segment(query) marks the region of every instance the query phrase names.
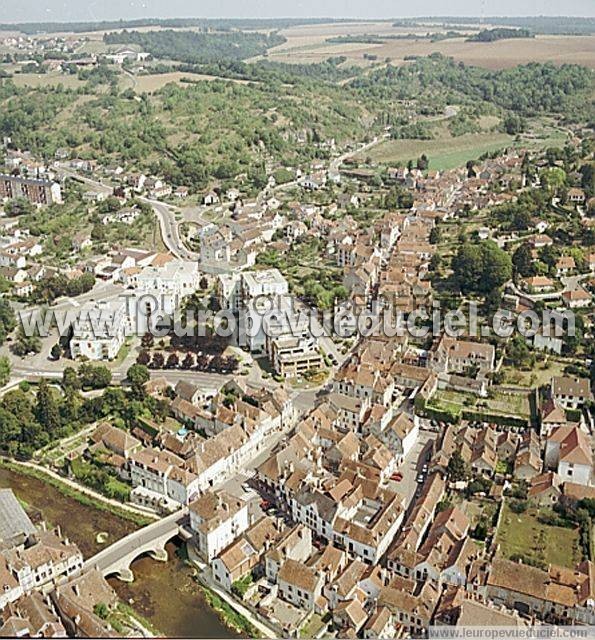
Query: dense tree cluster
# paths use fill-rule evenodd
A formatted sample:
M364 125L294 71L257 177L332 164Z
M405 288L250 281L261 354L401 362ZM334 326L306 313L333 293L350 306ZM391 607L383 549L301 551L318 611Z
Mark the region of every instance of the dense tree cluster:
M86 273L76 278L70 279L61 274L43 280L35 287L34 297L36 301L50 303L62 296L75 297L88 292L92 289L95 283L95 276L90 273Z
M460 246L452 260L453 280L456 287L464 294L473 293L484 295L500 287L512 277L512 261L510 255L501 249L492 241L485 241L475 244L466 243Z
M128 429L138 424L139 419L144 417L163 421L169 412L168 405L165 401L153 398L144 392L143 383L147 378L142 367L133 367L128 375L131 385L130 389L108 386L111 376L105 367L85 364L77 371L71 367L65 367L59 388L44 379L35 387L24 382L18 388L7 392L0 400L0 451L6 454L29 458L35 450L78 431L83 426L102 419L111 418L118 425ZM101 395L83 396L81 391L85 389L105 387Z
M469 41L478 42L492 42L503 39L526 38L534 37L533 35L528 29L518 28L513 28L497 27L499 28L484 29L468 38Z
M139 45L144 51L148 51L155 57L191 63L213 62L223 60L240 60L264 54L268 48L284 43L285 38L275 33L268 34L256 31L252 32L227 32L211 33L196 31L184 31L164 30L143 32L123 30L119 32L106 33L104 37L105 44L118 44Z
M469 101L486 101L525 116L530 116L542 112L553 112L567 115L580 110L584 115L589 106L588 96L593 84L593 72L583 66L567 64L558 67L552 64L533 63L495 71L465 65L438 54L433 54L428 57L418 59L411 64L398 67L390 65L353 81L353 86L364 94L383 98L414 99L426 94L433 100L437 92Z
M16 318L13 310L8 301L0 298L0 345L3 344L7 337L16 327Z

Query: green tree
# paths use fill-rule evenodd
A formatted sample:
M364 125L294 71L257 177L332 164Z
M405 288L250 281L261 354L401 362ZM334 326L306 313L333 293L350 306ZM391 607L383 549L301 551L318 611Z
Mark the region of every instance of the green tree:
M41 340L37 334L27 335L22 325L18 328L16 339L13 345L13 352L17 355L22 357L32 353L40 353L42 346Z
M83 363L78 370L78 376L83 388L96 389L101 389L110 385L112 378L111 371L104 365L93 365L89 363Z
M11 367L10 360L5 356L0 356L0 387L4 386L10 381Z
M81 382L77 373L73 367L65 367L63 371L62 380L62 386L65 391L72 390L81 390Z
M468 468L459 451L457 449L451 456L447 466L447 472L449 480L453 482L464 481L468 476Z
M535 268L533 264L532 250L530 245L527 243L522 243L515 251L512 257L512 261L515 273L522 277L529 277L535 275Z
M543 187L551 194L556 194L566 185L566 173L561 167L553 167L551 168L545 169L541 172L540 177Z
M476 244L465 244L460 246L452 261L453 277L454 282L458 289L465 294L472 293L485 294L501 286L512 277L512 261L509 255L501 249L492 241L484 241Z
M13 331L16 326L16 320L14 312L8 301L4 299L0 299L0 345L3 344L7 336Z
M134 364L127 370L127 379L130 383L133 395L136 399L141 399L146 396L144 386L150 378L150 374L148 368L141 364Z
M35 412L38 421L50 436L55 436L61 426L59 406L55 396L54 390L50 387L46 379L43 377L38 387Z

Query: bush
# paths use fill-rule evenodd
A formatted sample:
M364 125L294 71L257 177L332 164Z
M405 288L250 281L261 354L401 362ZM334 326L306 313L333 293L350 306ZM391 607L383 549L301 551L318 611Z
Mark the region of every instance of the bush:
M510 510L515 513L519 514L524 513L527 509L529 503L525 500L512 500L510 503Z
M251 573L248 573L247 575L240 579L234 582L231 587L231 591L237 596L241 599L243 599L248 589L253 583L253 577Z

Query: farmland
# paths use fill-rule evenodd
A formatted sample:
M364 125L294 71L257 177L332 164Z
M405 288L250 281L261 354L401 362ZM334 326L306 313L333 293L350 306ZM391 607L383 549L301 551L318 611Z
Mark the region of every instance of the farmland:
M403 64L409 56L426 56L436 51L468 64L491 69L509 68L516 65L531 62L575 63L595 68L595 36L540 35L534 38L517 38L512 44L510 40L490 42L468 42L465 35L434 42L425 37L397 39L393 37L417 33L422 36L429 32L437 33L445 30L437 26L429 26L423 29L412 27L394 27L387 23L351 23L347 24L312 25L289 28L281 31L287 42L269 50L268 58L279 62L294 63L316 63L335 56L346 56L346 65L372 65L375 61L363 56L368 53L382 63L389 59L394 65ZM355 36L364 34L378 36L382 43L344 42L328 42L329 39L347 35Z
M184 86L196 82L206 80L216 80L221 79L216 76L184 72L171 72L169 73L140 75L136 76L129 74L121 76L121 85L125 88L132 88L136 91L141 92L154 93L170 83L174 83ZM224 78L224 80L235 82L241 84L246 84L246 81Z

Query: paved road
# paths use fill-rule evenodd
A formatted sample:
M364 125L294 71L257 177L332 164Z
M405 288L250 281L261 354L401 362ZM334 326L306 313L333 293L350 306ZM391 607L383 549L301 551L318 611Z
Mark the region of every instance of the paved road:
M179 225L175 215L177 209L171 205L157 201L144 198L138 198L143 202L150 204L153 208L159 222L163 241L169 251L177 258L190 261L198 261L199 257L198 253L191 251L186 247L179 234Z
M396 491L403 496L403 505L406 510L411 503L418 489L421 484L417 482L417 478L425 462L423 455L429 442L436 438L436 434L431 432L420 429L418 440L405 458L402 465L399 466L399 470L403 475L403 479L399 482L389 481L392 489Z

